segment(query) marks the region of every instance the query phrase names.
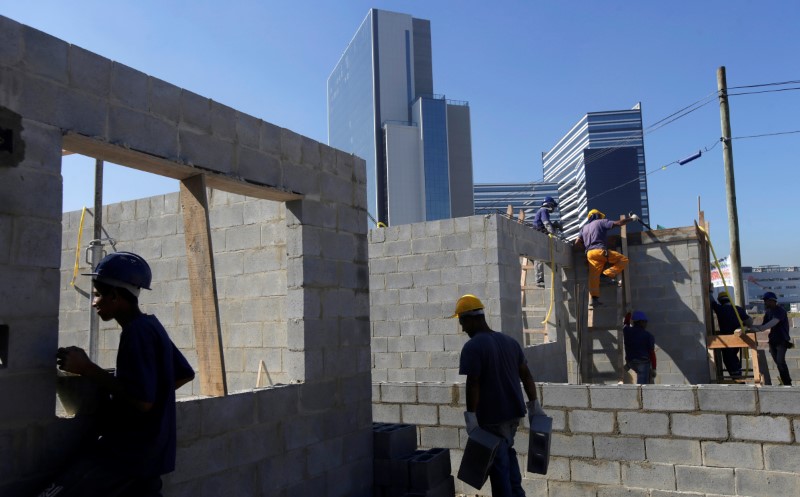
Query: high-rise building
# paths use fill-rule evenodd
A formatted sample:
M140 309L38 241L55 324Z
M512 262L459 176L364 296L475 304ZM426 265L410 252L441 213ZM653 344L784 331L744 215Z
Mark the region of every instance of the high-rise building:
M641 105L637 104L633 109L588 113L563 136L551 150L542 154L544 181L559 184L560 211L565 237L574 238L584 223L589 209L598 209L614 220L630 212L638 213L644 223L649 224L649 211L647 187L647 176L644 151ZM638 223L628 224L630 230L640 231L642 226Z
M331 146L354 154L366 160L368 209L373 221L393 225L473 215L470 114L468 103L449 100L434 93L433 81L430 21L399 13L371 9L328 78L328 141Z
M526 221L531 221L536 212L541 206L545 198L549 196L558 201L558 185L554 183L482 183L474 185L474 210L476 215L483 214L492 214L496 213L505 214L509 205L512 206L514 216L518 216L520 211L524 211ZM552 221L560 220L559 210L557 208L550 217Z

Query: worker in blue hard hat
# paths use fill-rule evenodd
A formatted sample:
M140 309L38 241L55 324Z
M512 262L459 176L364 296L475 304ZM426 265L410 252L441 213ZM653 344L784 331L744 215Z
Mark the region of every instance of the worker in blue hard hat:
M649 384L656 370L655 344L653 335L645 329L649 320L643 311L635 311L626 315L623 331L626 367L632 369L636 372L638 384Z
M550 215L557 206L557 202L550 196L546 196L541 206L536 213L533 220L533 228L546 234L555 235L558 227L555 223L551 222ZM534 272L535 284L540 288L544 288L544 273L543 262L537 259L534 263Z
M790 327L786 310L779 304L777 296L774 292L768 291L762 295L765 306L765 312L762 324L751 326L751 329L758 331L770 330L769 337L769 347L771 355L776 364L783 385L790 386L792 381L786 361L786 353L788 349L794 347L789 331Z
M178 350L157 318L141 311L138 298L142 289L150 290L152 274L148 263L139 255L128 252L115 252L103 258L92 273L93 293L92 306L102 321L116 321L121 329L114 373L91 361L83 349L74 346L59 348L56 355L58 367L64 371L82 376L95 383L106 398L108 407L100 413L98 437L85 447L82 455L70 461L69 467L39 496L57 496L105 497L127 495L160 497L161 475L174 471L176 459L176 421L175 390L194 379L194 372L182 353Z

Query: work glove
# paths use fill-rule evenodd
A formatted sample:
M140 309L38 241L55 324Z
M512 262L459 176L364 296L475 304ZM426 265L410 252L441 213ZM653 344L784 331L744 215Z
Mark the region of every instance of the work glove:
M477 415L473 412L465 411L464 413L466 428L468 434L470 433L478 427Z
M638 221L640 219L638 215L634 213L630 215L630 219L635 220L633 221Z

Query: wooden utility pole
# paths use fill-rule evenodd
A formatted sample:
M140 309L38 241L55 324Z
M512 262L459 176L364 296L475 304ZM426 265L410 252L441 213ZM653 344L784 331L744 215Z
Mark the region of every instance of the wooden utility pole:
M717 77L720 107L721 126L726 187L726 192L730 246L730 265L735 295L734 303L742 306L746 306L743 283L741 277L741 264L738 217L736 198L734 171L731 137L730 117L725 66L720 66L717 71Z

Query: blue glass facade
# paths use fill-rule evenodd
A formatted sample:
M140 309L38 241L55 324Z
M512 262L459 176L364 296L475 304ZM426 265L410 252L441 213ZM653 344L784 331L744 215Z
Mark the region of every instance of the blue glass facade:
M616 218L621 214L632 212L639 214L644 222L649 224L649 208L647 192L647 177L644 151L641 109L639 105L629 110L588 113L549 151L542 154L544 181L559 184L560 206L565 235L573 239L583 224L590 209L599 209L608 216ZM630 229L638 230L642 227L638 223L629 225Z
M514 217L518 216L520 210L524 211L526 220L531 220L542 204L546 196L551 196L560 204L558 184L552 183L519 183L497 184L474 184L474 211L476 215L483 214L506 214L508 204L512 206ZM552 222L561 220L560 210L556 209L551 215Z
M447 133L447 102L443 99L422 98L422 120L421 127L423 138L423 146L425 189L426 221L449 218L451 214L450 204L449 167Z
M361 157L366 161L368 209L374 222L418 222L472 214L472 170L471 151L460 150L471 146L468 104L458 103L458 113L448 107L449 102L442 97L429 98L433 93L430 22L403 14L371 9L328 79L328 123L329 145ZM396 126L405 125L419 130L418 141L420 153L410 153L415 147L393 147L391 155L387 154L386 127L390 122L394 128L393 137L402 140L410 139L408 133L397 132ZM418 171L422 176L422 181L409 183ZM451 137L448 119L455 120ZM403 204L389 199L404 198ZM452 202L455 194L458 199L457 206Z

